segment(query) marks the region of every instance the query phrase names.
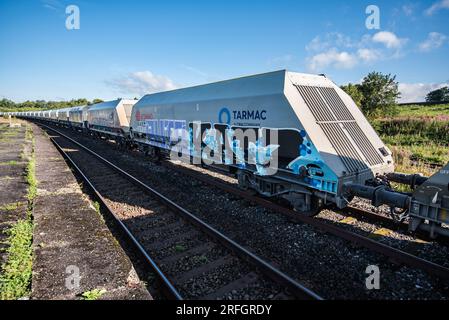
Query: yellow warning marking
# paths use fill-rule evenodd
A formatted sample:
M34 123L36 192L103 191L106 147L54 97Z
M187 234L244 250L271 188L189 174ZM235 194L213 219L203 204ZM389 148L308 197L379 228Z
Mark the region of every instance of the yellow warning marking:
M348 224L352 224L356 222L357 220L356 218L352 217L347 217L339 221L339 223Z
M416 238L413 240L413 242L421 244L429 244L430 242L420 239Z
M445 222L449 222L447 214L447 211L445 209L441 209L440 220Z
M387 236L392 233L392 230L391 230L384 228L380 228L372 233L367 237L372 238L376 238L380 237Z

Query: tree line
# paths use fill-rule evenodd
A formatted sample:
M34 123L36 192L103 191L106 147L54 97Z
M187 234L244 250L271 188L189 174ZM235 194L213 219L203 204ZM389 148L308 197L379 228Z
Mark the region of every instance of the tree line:
M79 106L86 105L90 105L103 102L103 100L99 99L93 99L92 101L82 98L80 99L74 99L67 101L46 101L44 100L28 101L17 103L8 99L4 99L0 100L0 112L6 112L35 111L51 109L58 109Z
M354 101L368 117L387 116L397 114L397 99L399 99L401 94L398 88L398 82L396 82L396 75L392 76L391 74L383 74L379 72L370 72L363 80L360 84L349 84L341 87L345 92L351 96ZM449 87L444 87L430 92L426 95L426 102L449 102Z
M395 75L387 74L383 74L379 72L370 72L359 85L350 83L341 87L345 92L351 96L355 103L359 106L366 116L371 117L394 115L396 113L397 99L401 98ZM85 105L89 105L104 102L100 99L95 99L90 101L84 99L73 99L69 101L48 101L40 100L17 103L7 99L0 100L0 112L19 111L34 111L50 109L57 109ZM429 92L426 97L426 102L449 102L449 87L445 87Z

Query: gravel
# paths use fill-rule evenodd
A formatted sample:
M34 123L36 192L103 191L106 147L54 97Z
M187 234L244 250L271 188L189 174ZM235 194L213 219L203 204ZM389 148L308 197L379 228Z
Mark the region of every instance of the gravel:
M71 156L100 192L108 205L128 227L133 234L162 268L163 272L168 275L181 290L185 298L193 299L213 292L231 282L238 279L250 271L250 266L231 254L207 237L195 227L183 221L172 212L143 192L139 187L135 186L119 174L113 173L106 165L98 163L83 152L72 152ZM258 282L266 292L270 292L274 296L278 294L280 289L276 283L261 278ZM189 271L193 271L196 275L189 279L176 280L176 278L184 276ZM258 291L248 289L247 293L253 298L262 298ZM60 144L73 148L72 144L63 139L58 139ZM195 248L200 250L195 254L188 254L182 255L182 253ZM164 264L162 259L177 256L177 258ZM198 273L197 269L203 266L207 267L203 273ZM224 256L230 258L222 260Z
M254 252L326 298L335 299L447 299L449 295L448 283L427 275L423 272L389 262L385 257L320 231L306 224L293 223L282 216L258 206L248 205L247 201L241 200L218 189L186 176L172 169L153 164L139 154L116 151L110 144L80 136L76 138L111 161L198 216L239 243L249 248ZM417 253L425 259L447 263L447 248L435 243L418 245ZM365 271L369 265L378 265L380 270L380 290L367 290L365 283L368 275ZM396 232L379 240L391 245L405 246L412 242L414 247L413 237ZM337 224L364 234L374 231L378 226L358 220L354 225ZM327 210L318 217L335 224L345 216ZM224 181L235 183L235 179L216 173L207 172ZM199 168L194 168L202 173L207 171Z

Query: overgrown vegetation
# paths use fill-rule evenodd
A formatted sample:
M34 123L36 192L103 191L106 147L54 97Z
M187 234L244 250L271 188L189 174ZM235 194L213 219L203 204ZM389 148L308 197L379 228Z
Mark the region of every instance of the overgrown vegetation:
M432 120L441 121L449 121L449 102L448 104L432 105L423 106L421 105L405 105L397 107L397 113L396 118L406 118L410 117L415 118Z
M209 262L209 260L206 255L203 255L199 256L195 256L194 255L193 260L195 263L199 263L204 264Z
M353 100L360 109L362 106L363 99L363 95L361 91L360 90L360 85L356 84L348 83L350 84L340 87L349 95L350 95Z
M103 102L103 100L99 99L95 99L91 101L82 98L80 99L73 99L69 101L49 101L41 100L31 101L27 101L20 103L16 103L8 99L4 99L0 100L0 112L5 112L28 111L35 111L51 109L57 109L77 106L93 104Z
M32 235L33 227L31 219L26 219L19 221L7 231L8 237L7 242L9 246L6 251L8 256L7 262L2 267L2 273L0 276L0 300L8 300L17 299L28 294L32 272Z
M449 162L449 104L445 105L439 105L419 106L415 105L401 106L398 109L398 114L393 118L381 117L373 120L372 123L375 129L379 132L382 139L390 148L394 154L395 160L397 166L396 170L408 173L414 173L419 172L428 175L433 174L439 166L444 165Z
M449 102L449 87L446 86L436 90L432 91L431 92L427 94L426 99L427 102Z
M26 170L27 174L26 175L26 180L28 184L28 193L27 197L29 202L29 205L32 206L35 198L37 194L37 181L35 175L35 162L34 151L33 149L33 154L31 158L28 163Z
M0 206L0 210L7 211L13 211L18 209L22 204L21 202L15 202L17 203L12 203L4 205L5 206Z
M32 150L29 162L26 169L26 180L28 184L28 195L27 193L28 204L26 218L18 221L10 228L6 232L8 236L6 241L7 247L6 251L7 255L7 260L2 266L2 271L0 275L0 300L8 300L17 299L26 296L29 292L31 282L33 251L32 247L33 233L33 226L32 213L34 200L37 193L37 183L35 173L34 140L32 142Z
M418 172L428 175L434 174L438 167L449 163L449 104L431 105L407 105L397 106L396 101L400 96L395 76L372 72L363 79L361 84L350 84L340 87L350 96L368 118L383 140L390 148L394 154L396 165L396 170L408 173L414 173ZM443 88L427 93L426 102L439 102L449 100L449 88Z
M95 210L98 214L101 214L100 207L100 206L99 202L95 201L93 202L93 206Z
M174 248L176 252L182 252L186 251L186 247L185 246L181 244L176 244Z
M82 295L83 300L97 300L107 291L104 289L92 289L94 290L87 291L83 293L82 293L81 297Z
M18 162L14 160L10 160L12 161L4 162L0 163L0 166L14 166L18 164Z
M34 141L33 140L33 133L31 127L27 126L26 129L25 135L25 139L30 142Z
M386 75L379 72L370 72L363 80L361 84L350 84L341 87L344 91L350 95L355 102L368 117L373 118L378 116L393 115L397 113L396 109L397 105L396 101L400 97L400 93L398 89L398 84L396 81L396 76L392 76L391 74Z

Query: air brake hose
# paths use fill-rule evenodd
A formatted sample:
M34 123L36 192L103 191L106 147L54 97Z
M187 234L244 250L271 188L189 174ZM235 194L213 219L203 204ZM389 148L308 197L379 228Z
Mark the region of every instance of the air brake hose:
M387 205L391 207L397 208L408 209L411 201L411 197L405 194L400 193L392 191L388 189L384 186L373 187L356 184L349 183L344 185L345 192L351 195L360 197L366 199L371 200L373 206L377 207L381 205Z

